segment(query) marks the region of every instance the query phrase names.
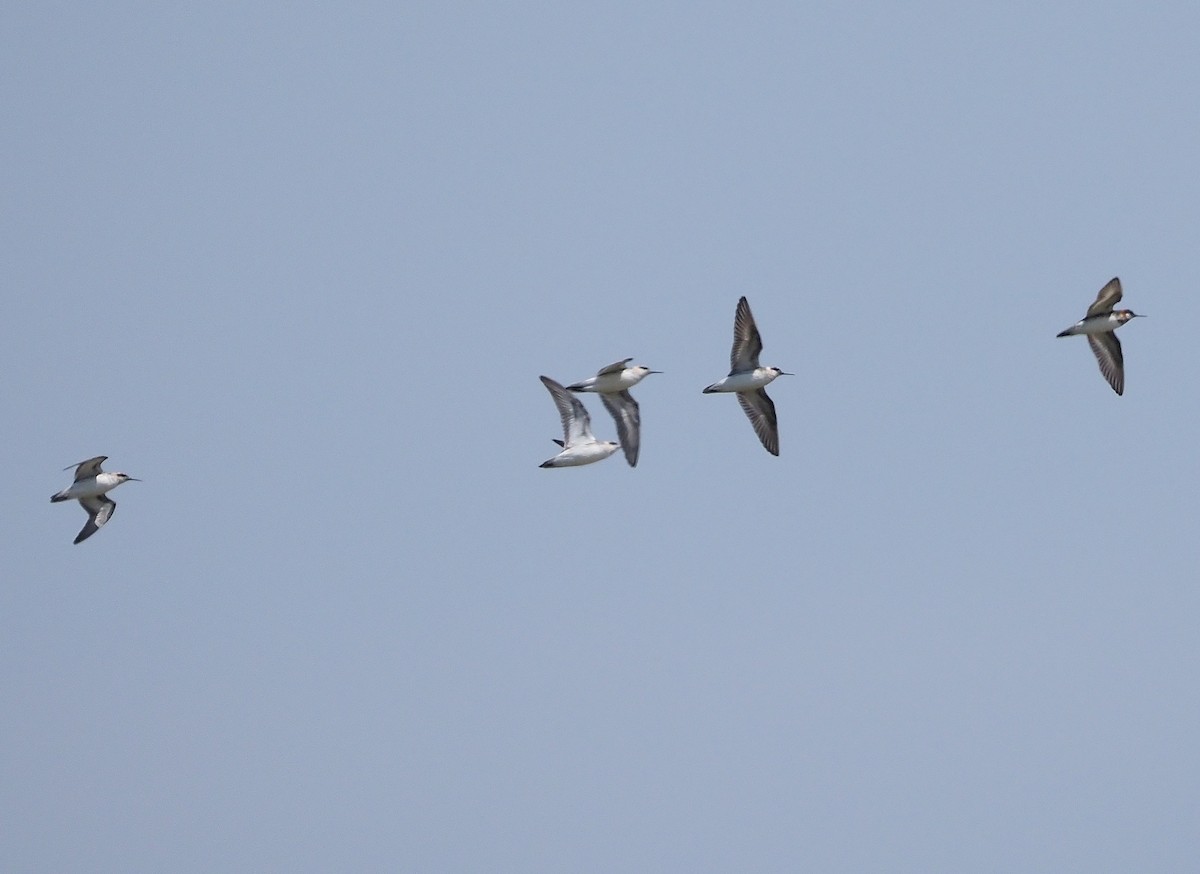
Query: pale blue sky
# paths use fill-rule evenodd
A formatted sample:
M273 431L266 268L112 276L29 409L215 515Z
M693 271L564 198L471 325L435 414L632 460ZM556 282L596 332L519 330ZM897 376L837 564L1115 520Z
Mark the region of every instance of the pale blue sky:
M5 317L0 323L8 518L0 615L0 870L28 872L294 871L1187 871L1200 853L1200 668L1195 405L1200 126L1195 4L595 4L89 5L24 3L8 10L0 36ZM641 384L641 464L540 471L560 427L539 373L567 382L627 355L665 373ZM733 399L699 391L726 373L735 301L747 294L765 339L764 361L801 374L775 383L782 456L764 453ZM1129 307L1151 316L1125 327L1126 396L1112 394L1082 338L1054 339L1119 274ZM46 500L70 481L60 467L98 453L143 482L121 487L112 523L76 548L83 511ZM615 436L601 405L587 397L600 439Z

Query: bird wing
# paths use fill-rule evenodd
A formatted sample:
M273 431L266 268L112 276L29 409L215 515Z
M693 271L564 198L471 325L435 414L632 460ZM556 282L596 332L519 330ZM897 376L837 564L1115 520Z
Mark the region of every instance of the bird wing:
M590 429L590 417L582 403L559 383L545 376L540 376L541 380L550 393L559 412L564 434L565 447L569 448L575 444L595 441Z
M1110 313L1122 297L1122 290L1119 278L1113 277L1100 291L1095 301L1089 308L1086 315L1092 316Z
M80 499L79 502L88 513L90 518L74 540L74 544L78 544L92 535L110 519L115 509L116 503L104 495L98 495Z
M619 373L623 371L629 362L633 360L632 358L627 358L609 365L603 368L597 372L597 376L600 376L613 373Z
M775 406L765 390L761 388L753 392L737 392L737 398L764 447L773 455L779 456L778 430Z
M635 399L634 399L627 390L615 393L601 393L602 402L615 421L620 443L630 466L636 468L640 444L640 408Z
M69 465L63 469L68 470L74 467L75 469L74 481L78 482L83 479L88 479L97 476L101 471L101 466L108 456L97 456L73 465Z
M1087 335L1088 342L1099 364L1100 370L1118 396L1123 394L1124 382L1123 354L1120 342L1114 331Z
M735 318L734 331L734 339L731 352L731 373L756 369L759 365L759 357L763 347L762 340L749 306L747 298L743 295L738 302Z

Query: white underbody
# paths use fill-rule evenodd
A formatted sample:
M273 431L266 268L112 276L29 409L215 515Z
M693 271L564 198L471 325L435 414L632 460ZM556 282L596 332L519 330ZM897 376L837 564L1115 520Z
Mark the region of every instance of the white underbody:
M1110 333L1125 323L1111 316L1098 319L1084 319L1065 331L1066 334L1070 335Z
M603 460L617 451L621 447L616 442L596 442L580 444L567 448L546 463L549 467L565 467L586 465Z
M617 393L628 389L638 384L648 373L628 368L618 373L608 373L594 376L573 384L572 390L586 392L609 393Z
M748 371L732 374L705 389L705 393L751 391L759 389L769 384L780 374L769 368L760 367L752 371Z
M101 473L97 477L85 479L74 483L68 488L60 492L55 497L61 500L79 499L99 496L104 494L126 481L111 473Z

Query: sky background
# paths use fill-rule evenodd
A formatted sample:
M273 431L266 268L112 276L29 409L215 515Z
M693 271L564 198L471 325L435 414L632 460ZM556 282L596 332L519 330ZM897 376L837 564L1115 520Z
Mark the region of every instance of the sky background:
M838 4L215 4L15 4L0 30L4 319L0 319L6 531L0 543L0 870L19 872L408 871L614 872L627 871L1174 871L1194 869L1200 846L1197 346L1200 203L1200 11L1194 3ZM541 471L561 430L540 373L567 383L626 355L663 372L636 387L643 418L641 462ZM762 361L800 374L774 383L782 457L765 453L733 398L700 393L727 372L735 302L747 294L766 343ZM1150 317L1125 326L1126 396L1109 390L1083 338L1055 339L1118 274L1127 306ZM71 546L85 513L46 499L71 481L63 466L97 454L142 482L120 487L113 521L84 545ZM585 396L600 440L616 432L596 397Z

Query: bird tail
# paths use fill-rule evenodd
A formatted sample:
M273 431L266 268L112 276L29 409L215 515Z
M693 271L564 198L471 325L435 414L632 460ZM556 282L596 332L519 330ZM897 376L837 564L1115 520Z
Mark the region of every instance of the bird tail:
M553 459L544 462L539 465L540 468L551 468L555 466L553 463Z
M53 502L60 502L70 500L69 496L66 495L65 492L60 492L51 496L50 501Z
M716 393L716 383L703 389L703 393Z
M553 439L553 442L559 446L565 448L565 444L563 440Z

